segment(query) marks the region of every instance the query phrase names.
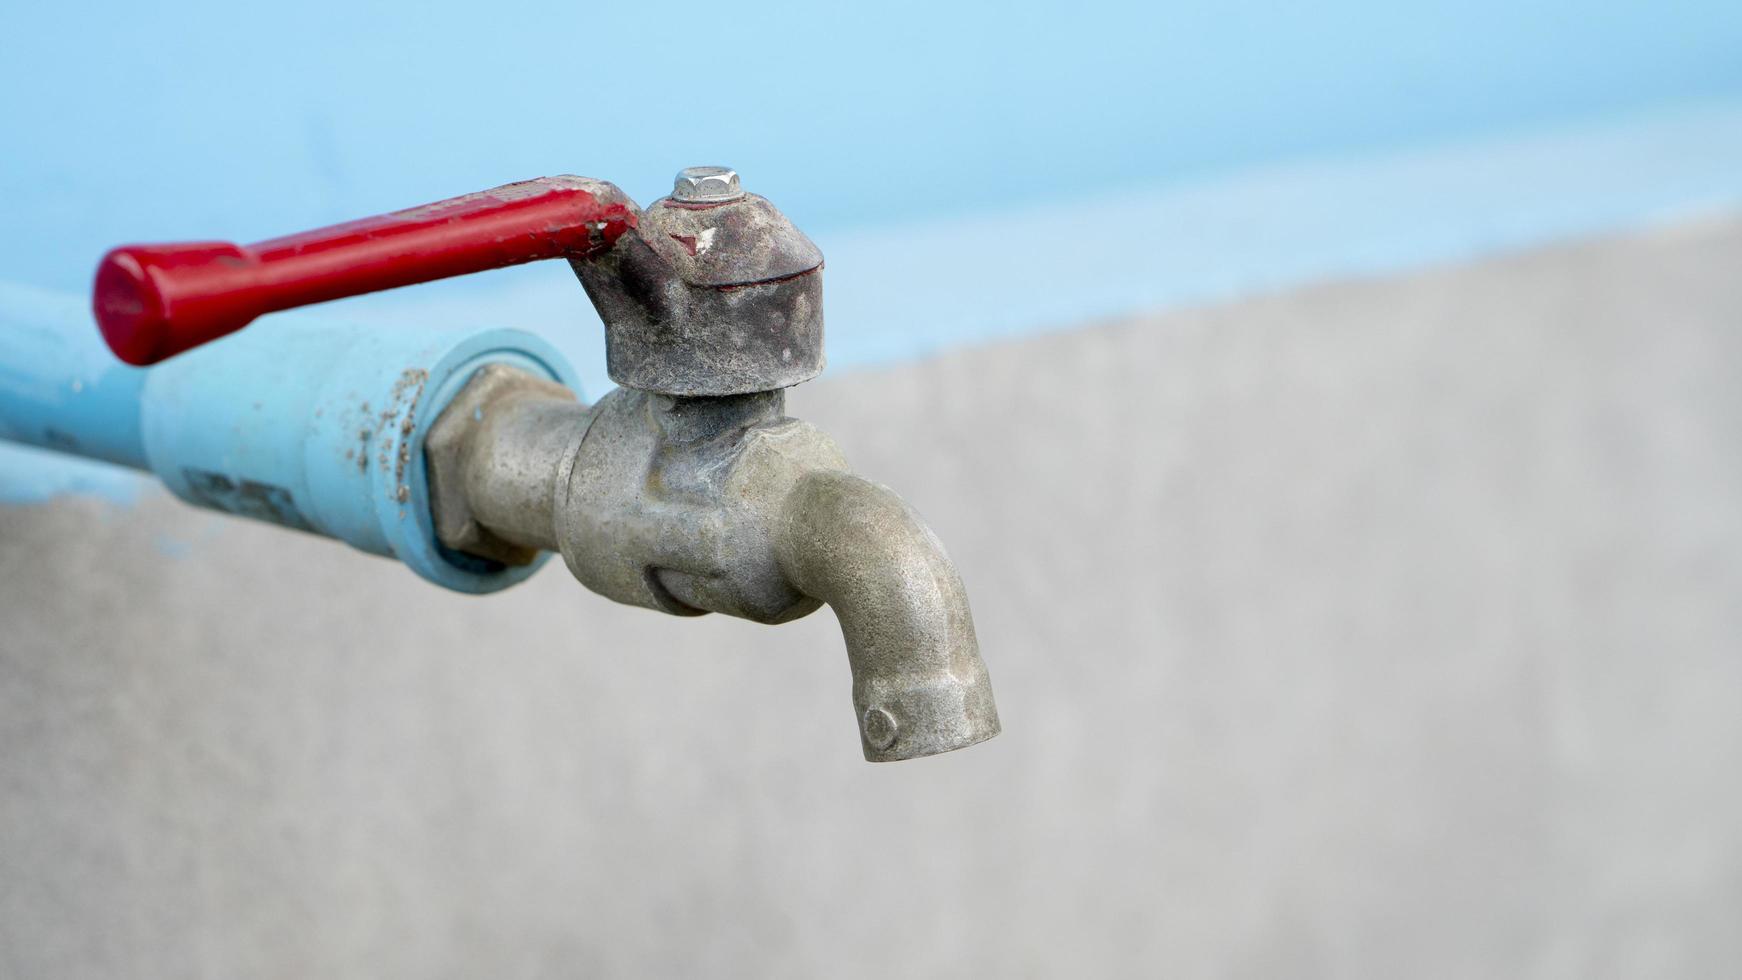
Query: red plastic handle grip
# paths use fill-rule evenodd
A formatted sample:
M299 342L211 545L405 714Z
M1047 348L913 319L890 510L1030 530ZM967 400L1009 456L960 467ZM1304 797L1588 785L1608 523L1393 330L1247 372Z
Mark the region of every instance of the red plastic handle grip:
M590 256L607 249L637 222L636 206L614 184L564 175L521 182L428 205L246 246L217 242L122 246L109 252L98 266L93 293L93 311L108 345L120 359L135 365L150 365L237 330L265 313L411 284L549 258Z

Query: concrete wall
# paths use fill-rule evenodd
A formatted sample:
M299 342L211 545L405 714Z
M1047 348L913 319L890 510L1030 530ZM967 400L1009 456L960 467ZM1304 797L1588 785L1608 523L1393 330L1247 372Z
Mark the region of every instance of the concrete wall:
M969 585L1007 731L986 745L935 759L875 767L858 759L843 652L829 613L776 630L718 618L684 621L606 604L553 568L517 591L483 600L438 593L395 565L316 539L193 511L154 493L129 507L74 497L0 513L0 977L1040 976L1687 977L1724 975L1742 958L1742 513L1741 222L1707 224L1023 340L804 385L792 409L836 433L860 468L910 495L949 545Z

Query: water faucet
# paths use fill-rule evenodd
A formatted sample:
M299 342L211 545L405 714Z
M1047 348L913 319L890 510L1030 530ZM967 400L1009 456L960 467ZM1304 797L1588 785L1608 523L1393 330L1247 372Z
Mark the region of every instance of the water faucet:
M173 447L149 454L151 466L186 500L259 517L259 500L275 501L264 517L403 557L428 578L480 591L519 579L555 552L584 586L610 599L682 616L716 612L770 624L789 622L829 604L841 623L853 679L852 698L864 756L872 762L908 759L966 747L999 733L999 721L961 580L936 536L894 492L851 473L839 448L814 426L785 415L784 390L823 370L822 254L770 201L744 190L735 171L701 166L680 171L671 195L642 210L611 184L579 177L548 178L246 247L221 242L121 247L110 252L99 267L93 299L98 322L112 350L128 363L177 365L181 353L243 328L260 314L335 298L544 258L567 258L605 323L608 372L620 386L588 406L538 358L471 356L420 406L431 376L425 370L400 419L398 441L376 447L372 428L352 451L358 472L400 469L369 484L387 486L391 507L373 506L367 533L350 534L348 518L297 509L296 494L324 483L306 476L275 481L219 472L219 494L164 473L210 471L158 462L187 454Z

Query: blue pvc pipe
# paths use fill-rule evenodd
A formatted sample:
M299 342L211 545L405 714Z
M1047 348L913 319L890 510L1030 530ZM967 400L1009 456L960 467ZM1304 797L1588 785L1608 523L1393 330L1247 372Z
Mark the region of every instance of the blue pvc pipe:
M268 316L242 332L149 369L144 392L143 433L149 465L171 491L191 503L342 539L367 552L396 557L433 582L464 592L490 592L522 580L538 566L509 568L445 551L436 540L428 497L422 441L431 423L476 370L489 363L505 363L574 387L574 374L562 357L537 337L511 330L433 330L336 325L307 318Z
M488 363L505 363L576 388L575 372L557 352L539 338L517 331L358 327L295 315L267 317L239 333L146 370L123 367L107 353L83 304L8 287L0 299L0 437L151 470L176 495L189 503L344 540L363 551L398 558L429 581L463 592L489 592L517 583L533 573L544 559L516 569L446 551L435 538L422 446L430 424L476 370Z
M147 372L118 362L105 346L93 323L87 300L0 281L0 438L98 459L140 469L148 469L141 429L142 390Z

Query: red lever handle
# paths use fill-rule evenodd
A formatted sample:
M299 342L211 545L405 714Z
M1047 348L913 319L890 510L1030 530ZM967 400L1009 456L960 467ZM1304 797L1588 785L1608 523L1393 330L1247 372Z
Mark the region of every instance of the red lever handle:
M265 313L401 286L549 258L590 256L606 250L637 222L636 206L614 185L581 177L561 176L520 182L428 205L245 246L219 242L123 246L110 251L98 266L93 293L93 311L108 345L123 362L150 365L237 330Z

